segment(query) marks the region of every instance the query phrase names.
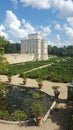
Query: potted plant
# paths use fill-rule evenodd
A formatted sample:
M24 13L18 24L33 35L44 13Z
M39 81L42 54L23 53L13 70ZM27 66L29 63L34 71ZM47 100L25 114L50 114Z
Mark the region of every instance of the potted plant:
M43 81L40 77L35 80L38 82L39 89L41 89L43 85Z
M26 73L20 73L19 77L23 78L23 83L25 86L27 78L27 77Z
M9 83L12 81L12 73L8 73L8 75L7 75Z
M22 75L23 81L24 86L25 85L27 80L27 76L26 73L23 73L23 77Z
M44 111L43 106L44 105L40 102L36 102L38 103L33 103L31 107L31 112L33 116L34 116L36 120L36 124L39 125L41 124L42 119Z
M54 91L55 98L58 99L60 93L58 89L59 89L59 86L52 86L52 88Z

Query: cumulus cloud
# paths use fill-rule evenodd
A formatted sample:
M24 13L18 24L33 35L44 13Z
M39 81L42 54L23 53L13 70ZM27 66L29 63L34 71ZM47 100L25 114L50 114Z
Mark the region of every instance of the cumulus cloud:
M28 33L34 33L38 32L42 33L43 38L44 37L47 37L51 32L51 30L49 26L43 26L39 27L41 26L37 27L39 28L39 32L36 27L33 27L31 23L28 22L24 19L23 19L20 21L15 14L11 11L6 11L5 26L9 34L11 34L11 35L19 40L28 38Z
M27 30L28 30L29 33L35 33L36 31L36 30L31 24L31 23L25 21L27 20L23 19L22 18L22 23L24 28Z
M59 10L59 12L58 16L61 17L68 17L73 16L73 1L71 0L53 0L53 7L54 7Z
M50 0L20 0L24 5L25 6L31 6L35 8L42 9L46 9L50 8Z
M42 26L38 27L39 29L39 31L37 32L41 33L43 38L47 38L48 34L49 36L51 32L51 30L49 26Z
M73 45L73 41L69 41L59 42L52 41L48 41L48 45L60 47L66 46Z
M71 38L73 38L73 29L67 26L64 26L64 32Z
M6 27L7 27L14 30L18 29L21 25L21 23L16 16L12 11L6 11L6 16L5 23Z
M8 35L5 31L5 27L2 25L0 25L0 36L4 36L7 40L8 39Z
M67 17L67 21L72 28L73 28L73 17L69 17L68 19Z
M56 38L57 42L60 42L60 35L58 34L57 33Z
M9 33L13 36L19 39L23 39L28 37L28 31L30 33L35 31L35 28L29 23L24 20L22 20L20 21L12 11L6 11L5 25L6 29L7 27L8 33ZM23 28L22 26L23 23Z
M57 30L62 30L62 28L60 24L56 24L54 28Z
M61 17L68 17L73 16L73 1L71 0L20 0L21 4L22 2L24 6L31 6L35 8L42 9L47 9L52 8L57 9L59 13L58 16Z
M48 43L48 45L53 46L55 46L55 43L49 40Z
M72 39L73 39L73 28L70 27L66 25L64 25L64 31L67 36Z

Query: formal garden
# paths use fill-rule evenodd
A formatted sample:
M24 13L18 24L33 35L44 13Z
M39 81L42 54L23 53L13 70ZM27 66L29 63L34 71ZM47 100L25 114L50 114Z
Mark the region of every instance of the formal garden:
M20 73L25 72L30 70L41 66L50 64L56 62L56 60L59 58L56 57L54 58L50 58L49 60L43 61L33 61L20 63L13 64L9 65L9 72L13 74L11 75L15 75Z
M38 83L39 87L36 89L37 88L33 88L25 87L20 85L20 86L10 84L4 83L1 80L0 83L0 119L14 121L29 120L27 119L33 118L39 116L44 116L47 111L50 107L53 101L53 97L44 93L43 91L40 91L42 85L42 81L45 80L51 81L54 82L59 82L68 83L73 81L73 57L58 57L50 58L49 60L45 61L26 62L26 63L15 64L9 65L5 58L4 57L4 46L9 42L5 40L4 37L0 37L0 74L3 74L8 76L9 83L11 82L11 76L15 75L17 74L24 79L23 81L25 81L26 78L29 78L36 79ZM51 64L51 66L35 70L26 74L23 72L45 65L49 65L47 64ZM69 123L69 129L72 130L73 130L73 115ZM70 100L73 101L73 91L70 91L69 96ZM53 86L53 88L55 91L56 94L58 88L57 86ZM58 98L57 96L56 98ZM48 101L48 105L47 103ZM24 83L25 85L25 82Z
M38 78L40 74L40 77L44 80L46 80L54 82L61 82L65 83L72 82L73 78L73 58L68 58L70 59L66 59L65 61L62 60L58 62L56 62L53 64L51 66L36 70L33 71L28 73L27 74L28 77L34 79Z
M24 63L16 64L9 65L9 70L7 71L3 71L2 74L5 74L9 76L9 77L17 74L20 74L20 76L24 74L26 72L33 69L33 70L32 72L28 72L27 75L28 78L36 79L39 78L40 75L41 79L50 81L55 82L60 82L67 83L72 81L73 79L73 58L61 58L57 57L55 58L50 58L50 59L46 61L42 61L28 62ZM40 69L40 68L37 67L39 67L45 65L49 65L47 64L52 64L52 65L48 67L49 66ZM34 70L35 68L39 68L36 70Z

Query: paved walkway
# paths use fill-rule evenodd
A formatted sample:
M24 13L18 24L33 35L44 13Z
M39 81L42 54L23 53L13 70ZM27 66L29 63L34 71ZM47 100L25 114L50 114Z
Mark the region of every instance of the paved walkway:
M39 67L31 69L31 70L24 72L25 73L32 72L32 71L40 69L53 65L53 63L45 65L43 65Z
M59 88L60 92L60 96L59 98L60 98L58 107L59 109L59 111L55 112L57 111L53 111L52 115L50 117L43 125L39 127L35 126L26 126L28 127L23 126L19 127L21 126L11 125L9 125L0 123L0 130L34 130L32 129L37 130L66 130L69 118L70 112L70 108L66 105L67 93L67 84L63 83L56 83L45 81L43 83L42 91L43 91L51 95L53 95L52 85L53 87L53 85L57 85L61 87ZM36 81L37 80L31 79L27 79L26 87L30 86L31 87L38 87L38 85ZM19 76L13 76L12 78L12 82L10 83L15 84L21 84L23 83L23 79L18 77ZM0 79L5 82L9 81L8 80L6 76L4 76L0 75Z

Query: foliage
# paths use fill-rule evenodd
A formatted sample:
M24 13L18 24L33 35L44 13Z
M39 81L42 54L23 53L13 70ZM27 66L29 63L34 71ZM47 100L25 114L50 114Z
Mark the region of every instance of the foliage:
M58 90L59 86L52 86L53 91L54 90Z
M5 58L1 55L0 56L0 74L7 73L8 71L8 63Z
M4 85L4 84L1 80L0 83L0 91L3 90L5 90Z
M20 110L18 110L14 111L11 115L11 119L14 121L17 121L24 120L28 117L27 116L24 112Z
M51 106L52 102L51 97L46 94L45 93L38 90L38 89L23 87L24 86L11 85L7 84L5 85L4 83L4 86L1 86L0 101L0 111L7 111L9 113L9 117L7 116L6 115L8 121L9 120L22 120L29 119L31 116L31 118L34 117L33 113L31 111L32 106L34 106L34 105L31 104L35 104L36 109L39 109L35 111L37 111L37 115L39 112L41 115L42 111L43 108L43 111L45 114L50 106ZM4 91L5 89L5 97L2 92ZM41 103L40 101L41 99ZM47 103L48 101L48 105ZM4 117L3 118L4 120Z
M73 45L68 46L66 48L66 46L59 48L55 46L51 47L52 46L48 46L48 54L52 55L56 55L62 57L68 56L73 57Z
M11 53L9 54L16 53L20 53L21 47L20 49L20 44L18 43L11 43L13 44L9 43L7 44L6 44L5 48L5 52L6 54Z
M4 54L4 48L5 46L8 42L4 37L0 36L0 54Z
M8 111L4 110L0 110L0 119L2 119L7 120L9 117Z
M9 65L9 72L8 73L11 71L13 75L18 74L22 75L23 73L30 70L34 68L41 67L39 66L46 65L52 63L53 63L58 59L56 58L51 58L51 59L44 61L39 61L31 62L33 61L22 63L20 63Z
M26 73L22 73L18 76L24 79L28 78L27 77L27 74Z
M42 83L43 81L42 77L39 77L35 80L39 83Z
M39 99L43 97L43 95L37 92L33 93L33 98L35 98Z
M36 102L38 103L33 103L31 107L31 112L35 117L43 115L44 111L43 106L41 102Z
M6 60L3 55L4 53L4 47L7 43L8 41L5 40L5 38L0 36L0 74L7 73L8 71L8 62Z
M70 121L69 126L70 130L73 130L73 114L72 117Z
M40 73L40 78L41 76L43 80L47 79L45 80L50 80L54 82L62 82L67 83L68 82L72 82L73 76L73 58L64 58L63 60L63 58L58 62L56 62L52 65L51 66L36 70L35 70L32 72L27 73L28 77L31 78L35 79L39 78L39 71Z
M71 101L73 101L73 89L71 89L70 91L69 89L68 95L68 99Z

